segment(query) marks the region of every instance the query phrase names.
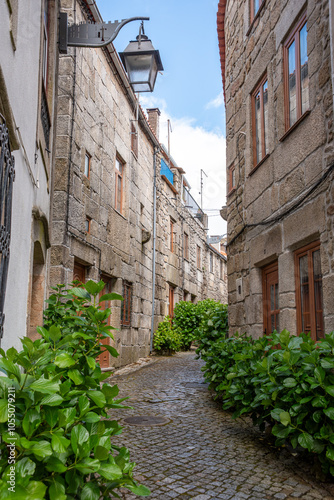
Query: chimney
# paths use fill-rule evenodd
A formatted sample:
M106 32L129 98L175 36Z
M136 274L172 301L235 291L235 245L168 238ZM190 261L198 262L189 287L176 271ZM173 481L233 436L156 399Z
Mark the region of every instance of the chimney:
M147 109L148 119L149 123L157 138L159 139L159 117L161 114L160 110L157 108L150 108L152 109Z

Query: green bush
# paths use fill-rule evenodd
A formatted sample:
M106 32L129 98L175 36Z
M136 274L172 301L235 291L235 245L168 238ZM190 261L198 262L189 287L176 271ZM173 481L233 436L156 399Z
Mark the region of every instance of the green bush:
M233 418L238 417L243 414L250 415L255 423L263 429L266 423L270 425L278 447L288 442L294 448L300 447L319 457L324 472L334 474L334 331L316 343L307 335L292 336L286 329L279 334L276 332L272 335L255 340L250 337L243 336L227 339L213 335L210 340L208 336L197 351L206 363L204 368L205 376L223 402L223 409L234 409Z
M100 344L101 337L112 337L107 321L111 309L102 310L97 302L105 283L89 281L83 288L73 288L67 291L63 285L57 287L48 301L48 308L45 312L45 326L37 328L41 338L33 341L26 337L21 340L24 349L19 352L13 347L5 353L1 348L0 370L8 376L0 377L0 431L2 438L0 446L0 499L25 500L29 498L36 500L98 500L102 498L119 497L114 490L124 486L137 495L148 496L149 490L135 482L131 476L135 464L130 462L129 450L115 446L113 437L121 433L121 428L116 420L110 420L107 410L123 408L122 399L117 399L118 387L102 381L110 375L102 372L95 358L106 348L114 357L118 355L113 347ZM122 300L117 294L107 294L100 298L99 303L108 300Z
M173 326L178 328L182 333L182 343L181 348L184 350L189 350L192 342L195 340L195 331L198 326L199 320L197 311L195 303L190 302L182 301L177 303L174 309Z
M182 301L176 304L174 310L173 325L180 329L182 333L182 344L181 348L185 350L189 350L191 346L192 342L196 341L199 335L200 335L199 328L202 322L206 317L206 313L217 308L226 307L212 299L206 299L195 304L191 302Z
M175 352L180 350L182 345L182 333L177 327L173 327L169 316L166 316L162 322L160 322L154 336L153 343L154 341L154 349L159 353L165 353L171 354Z

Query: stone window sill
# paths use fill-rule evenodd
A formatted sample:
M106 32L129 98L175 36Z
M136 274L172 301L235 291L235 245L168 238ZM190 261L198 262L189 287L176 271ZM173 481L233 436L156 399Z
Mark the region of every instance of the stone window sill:
M270 154L269 153L265 155L259 163L258 161L258 164L250 171L249 176L249 177L254 174L263 163L269 158Z
M310 110L307 110L295 123L291 126L279 140L281 142L283 142L295 129L310 113Z
M227 196L228 198L232 196L236 191L236 187L232 188L227 194Z

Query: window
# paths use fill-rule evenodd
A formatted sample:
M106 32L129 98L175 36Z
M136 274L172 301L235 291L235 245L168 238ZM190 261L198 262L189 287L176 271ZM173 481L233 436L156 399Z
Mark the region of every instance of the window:
M278 271L278 263L276 262L268 266L263 269L263 300L264 330L264 334L271 334L275 330L279 331L279 315L280 311L279 306L279 294Z
M324 336L323 316L322 283L321 263L320 254L320 243L316 242L295 252L296 289L297 325L298 333L303 332L307 333L311 331L311 336L315 341Z
M124 165L120 160L120 159L116 157L115 172L115 208L118 212L122 213L123 197L123 183Z
M212 273L213 273L213 254L214 253L210 252L209 261L209 272Z
M170 234L169 247L171 252L174 252L174 222L172 218L170 218Z
M84 170L84 174L88 179L90 176L91 158L91 156L86 151L85 156Z
M229 178L228 193L229 193L234 190L236 186L235 171L235 166L233 163L228 169L228 180Z
M123 281L123 300L121 308L121 325L124 326L130 326L131 324L132 297L133 289L132 283L126 282L128 281Z
M45 90L47 87L47 83L48 61L48 46L49 42L48 42L49 20L49 0L44 0L44 5L43 28L43 51L42 72L42 76Z
M259 11L261 7L265 0L250 0L250 18L251 22L252 22Z
M197 268L200 269L201 267L201 248L198 244L197 246Z
M88 217L86 217L85 224L85 231L88 235L90 233L91 223L91 219Z
M268 129L268 83L266 75L257 87L252 96L252 113L253 135L253 163L255 167L269 152L267 135Z
M174 315L174 297L175 295L174 290L175 292L174 287L170 286L169 287L169 295L168 314L170 317L172 319Z
M134 154L137 158L138 156L138 133L135 125L134 122L131 122L131 150Z
M189 235L186 233L184 233L184 258L187 260L189 260Z
M285 100L285 116L286 130L293 126L309 108L309 84L308 67L307 44L307 29L306 16L304 15L284 45L284 78Z
M223 260L220 260L220 279L223 280L224 278L224 271L223 264Z

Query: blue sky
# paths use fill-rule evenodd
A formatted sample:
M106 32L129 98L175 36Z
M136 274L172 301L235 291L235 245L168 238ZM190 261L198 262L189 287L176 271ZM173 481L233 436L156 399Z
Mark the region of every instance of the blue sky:
M110 0L97 0L97 5L105 22L136 16L149 16L151 21L145 21L145 32L152 41L155 48L159 50L164 68L163 75L158 75L157 82L153 94L141 94L140 101L143 107L158 106L162 112L160 127L160 142L167 143L167 119L171 120L173 131L171 135L171 153L178 165L186 170L186 176L192 187L192 195L199 203L200 169L203 168L208 175L204 187L204 209L210 209L210 234L222 234L226 232L225 222L212 211L225 205L225 116L222 95L222 84L216 23L218 0L171 0L167 1L151 0L125 0L121 2ZM117 52L122 51L138 34L140 22L133 22L124 27L114 42Z

